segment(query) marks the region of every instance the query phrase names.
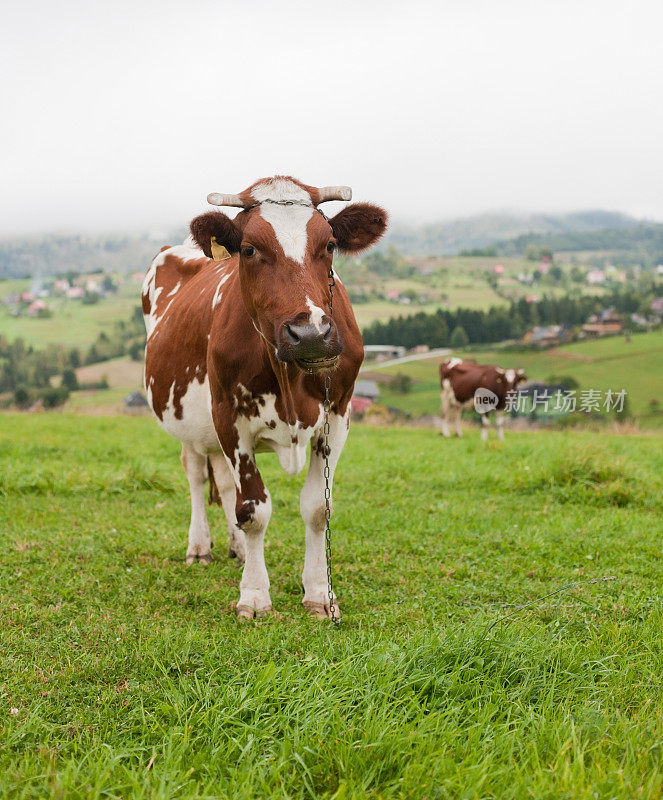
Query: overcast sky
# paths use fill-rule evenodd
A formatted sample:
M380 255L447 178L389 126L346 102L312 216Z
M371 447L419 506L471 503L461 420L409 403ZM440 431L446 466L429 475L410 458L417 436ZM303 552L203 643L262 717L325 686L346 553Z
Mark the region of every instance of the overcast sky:
M663 2L497 0L298 2L291 0L162 0L153 3L142 0L3 0L0 21L0 232L161 228L183 225L203 208L208 191L238 192L260 176L290 173L311 184L351 184L356 199L380 201L396 218L426 221L494 209L530 211L607 208L663 220Z

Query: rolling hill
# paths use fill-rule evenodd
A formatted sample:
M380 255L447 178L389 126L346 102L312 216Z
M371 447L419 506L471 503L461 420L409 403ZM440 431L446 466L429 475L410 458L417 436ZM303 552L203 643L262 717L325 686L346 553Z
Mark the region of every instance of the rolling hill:
M418 226L406 225L395 222L385 240L389 244L409 255L456 254L465 249L482 248L502 242L517 241L518 237L533 236L560 235L591 231L600 242L600 231L623 231L638 227L641 223L631 216L617 212L591 210L565 214L528 214L490 213Z

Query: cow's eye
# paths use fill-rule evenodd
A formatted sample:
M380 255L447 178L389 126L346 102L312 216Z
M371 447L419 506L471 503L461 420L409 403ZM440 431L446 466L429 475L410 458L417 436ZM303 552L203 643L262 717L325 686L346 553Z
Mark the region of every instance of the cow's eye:
M328 253L332 253L335 251L336 247L336 243L332 241L330 241L327 245L326 249Z
M248 258L252 257L255 253L255 248L252 246L248 245L243 247L242 248L242 255L247 258Z

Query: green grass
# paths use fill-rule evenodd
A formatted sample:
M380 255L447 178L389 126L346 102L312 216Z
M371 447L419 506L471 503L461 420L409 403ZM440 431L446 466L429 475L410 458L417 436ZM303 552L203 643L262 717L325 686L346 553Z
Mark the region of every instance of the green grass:
M519 367L525 369L529 379L546 380L551 376L572 376L580 383L580 389L615 390L627 389L631 412L639 418L642 428L658 428L663 426L663 415L651 416L650 399L663 397L663 330L634 335L628 343L624 337L607 337L603 339L575 343L551 350L519 352L488 350L483 352L475 350L453 354L481 363L496 363L504 367ZM404 409L415 416L438 413L440 388L438 366L441 358L428 361L417 361L402 365L376 370L390 374L402 373L410 375L415 382L410 394L397 394L381 386L380 403ZM374 366L366 364L365 370L375 371Z
M335 495L334 564L345 620L340 631L305 617L299 599L304 536L296 497L303 478L288 478L268 455L260 463L275 502L266 549L275 617L243 626L232 615L240 575L225 555L220 512L213 512L217 559L209 568L184 566L189 502L176 444L149 419L0 415L0 796L17 798L659 798L663 773L661 546L663 454L656 438L576 434L519 434L484 447L476 434L448 442L428 431L354 428L338 472ZM578 586L521 610L517 608L573 581L606 578L615 580Z

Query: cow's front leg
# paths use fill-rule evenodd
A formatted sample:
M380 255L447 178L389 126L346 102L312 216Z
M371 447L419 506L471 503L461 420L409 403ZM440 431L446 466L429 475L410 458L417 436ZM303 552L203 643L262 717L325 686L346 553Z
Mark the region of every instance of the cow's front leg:
M244 535L245 562L240 587L240 597L235 610L239 618L251 618L265 615L271 611L270 584L264 558L264 536L271 514L271 499L258 470L255 459L251 431L226 405L221 404L212 408L217 433L236 491L235 515L236 523Z
M240 446L234 454L235 464L230 459L230 465L234 475L237 488L236 503L236 516L237 524L244 534L245 562L240 587L240 596L236 609L237 616L241 618L251 618L267 615L272 609L269 591L270 584L264 558L264 535L271 516L272 505L270 496L262 480L252 451L243 447L240 439Z
M240 493L236 507L238 524L244 533L245 541L245 562L240 587L240 598L236 608L237 615L241 618L249 618L267 615L272 609L269 591L270 584L264 558L264 536L271 514L272 507L270 495L260 479L262 492ZM256 468L256 476L260 477Z
M498 411L495 415L496 424L497 432L497 438L501 441L504 437L503 425L504 421L504 412Z
M320 432L312 440L311 458L308 473L301 493L300 508L305 525L305 536L306 546L304 567L302 578L304 589L303 605L314 616L320 618L331 618L331 612L328 592L327 565L325 546L326 513L325 494L325 451L324 434ZM335 468L346 440L348 431L348 411L344 417L331 413L329 419L330 429L328 438L329 450L329 487L331 492ZM334 598L335 614L340 619L340 611Z
M449 421L451 405L448 389L445 385L441 393L441 405L440 410L441 424L442 428L441 432L444 437L450 438Z
M186 444L182 446L181 461L189 481L191 504L191 513L186 563L191 564L197 561L208 565L213 559L211 552L212 545L205 504L205 482L207 478L207 462L205 457Z
M481 441L488 441L488 430L490 422L488 413L482 413L481 416Z
M455 424L456 433L458 437L462 438L463 434L462 425L462 406L457 404L453 406L453 411L455 419L454 426Z

